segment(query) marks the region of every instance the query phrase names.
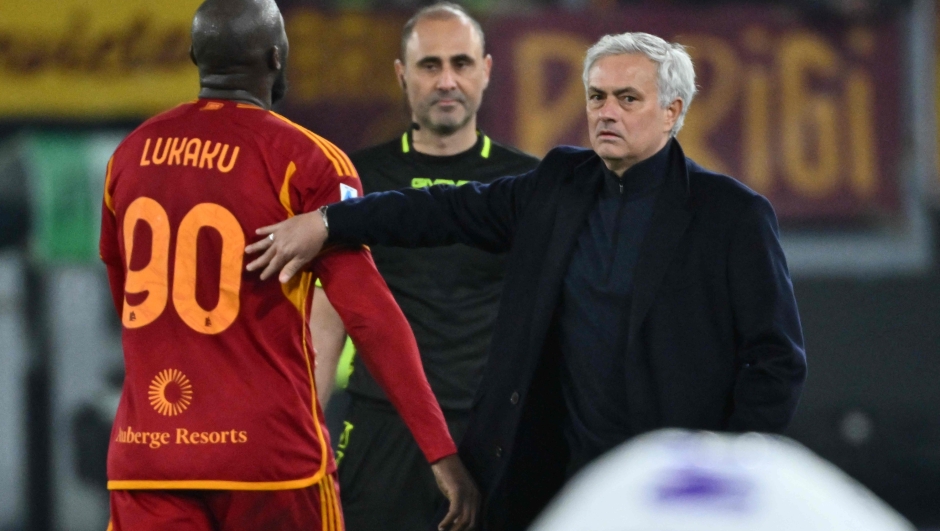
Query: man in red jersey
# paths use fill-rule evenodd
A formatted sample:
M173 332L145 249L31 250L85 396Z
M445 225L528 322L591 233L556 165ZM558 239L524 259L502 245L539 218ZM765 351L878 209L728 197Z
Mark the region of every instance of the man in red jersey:
M364 248L335 248L318 257L310 271L284 286L243 273L243 249L256 229L362 192L355 169L341 149L269 110L284 93L288 45L281 15L273 0L207 0L194 18L192 55L200 73L201 97L149 120L126 138L109 162L104 197L101 246L117 311L122 317L126 378L109 449L108 470L112 529L203 531L211 529L343 529L333 459L314 384L314 359L307 324L314 276L318 277L368 364L415 436L452 508L440 527L458 530L474 528L479 495L457 456L442 415L422 371L415 342L407 324Z

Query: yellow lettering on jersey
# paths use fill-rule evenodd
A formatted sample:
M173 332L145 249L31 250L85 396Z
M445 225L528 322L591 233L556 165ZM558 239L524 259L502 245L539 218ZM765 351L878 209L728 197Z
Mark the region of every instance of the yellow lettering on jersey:
M228 173L234 168L240 151L240 147L198 138L179 138L175 137L165 138L146 138L140 161L140 166L159 165L179 165L210 169L216 169L222 173Z
M163 138L157 138L152 157L153 164L158 165L162 165L166 160L168 156L170 150L171 144L171 139L167 137L162 153L160 152L161 146L164 140Z
M232 170L235 164L240 150L239 146L235 146L232 152L232 155L227 164L223 162L227 151L229 147L227 143L223 148L222 153L219 157L218 164L218 171L223 173L227 173Z
M222 144L218 142L214 143L214 148L210 153L210 147L213 143L209 140L206 140L204 144L202 153L200 158L199 167L201 169L205 167L209 169L213 169L213 162L215 158L219 153Z
M177 428L175 443L188 445L211 444L242 444L248 442L248 435L246 431L241 431L233 429L225 431L191 432L184 428Z
M152 449L157 449L164 445L169 444L170 440L170 433L166 432L152 432L134 431L132 427L128 426L127 428L119 428L115 442L123 444L140 444L149 446Z
M197 166L200 153L202 146L202 141L197 138L191 138L186 145L183 160L183 165L187 166L191 164L193 167Z
M177 165L181 164L182 160L182 155L188 140L185 136L177 145L177 138L174 138L173 145L170 152L169 159L167 162L168 165Z
M147 166L151 164L150 160L148 158L148 152L150 147L151 139L147 137L141 158L140 166Z

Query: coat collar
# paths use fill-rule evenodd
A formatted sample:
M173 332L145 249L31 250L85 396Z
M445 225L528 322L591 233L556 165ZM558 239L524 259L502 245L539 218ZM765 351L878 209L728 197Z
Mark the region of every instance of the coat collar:
M555 214L543 267L540 273L538 295L534 305L535 313L530 339L530 347L541 350L559 299L561 287L579 234L603 184L604 173L597 167L603 163L595 153L573 168L569 174L563 176L555 207ZM647 234L641 246L640 256L635 273L634 294L629 312L630 320L629 333L622 339L633 338L650 307L669 263L692 217L689 207L690 194L688 170L685 156L678 142L672 138L666 180L657 198Z

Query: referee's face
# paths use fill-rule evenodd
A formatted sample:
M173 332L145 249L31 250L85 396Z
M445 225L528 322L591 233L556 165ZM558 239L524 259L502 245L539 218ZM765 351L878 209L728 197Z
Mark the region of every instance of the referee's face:
M483 92L488 84L491 62L490 55L484 56L481 38L470 23L464 19L455 16L443 19L426 18L418 21L405 49L404 63L396 60L396 72L407 96L412 113L412 119L424 129L441 136L448 136L466 127L476 128L476 114L482 99Z
M670 131L682 109L682 101L677 99L665 107L661 107L658 97L658 65L643 54L632 53L602 57L597 60L589 70L587 95L587 114L589 131L592 147L611 170L620 175L631 166L656 154L670 138Z

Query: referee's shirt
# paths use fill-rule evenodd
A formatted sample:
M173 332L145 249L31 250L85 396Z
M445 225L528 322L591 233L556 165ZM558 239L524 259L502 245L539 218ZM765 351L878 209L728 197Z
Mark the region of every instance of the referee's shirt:
M438 248L406 249L378 246L371 248L375 263L413 329L427 378L442 408L446 411L465 411L470 409L473 397L480 381L498 308L505 268L505 255L489 253L460 244ZM414 151L410 131L392 141L354 153L351 158L359 173L364 193L394 190L411 187L421 188L437 184L461 185L471 181L488 183L500 177L525 173L537 165L539 159L495 142L479 131L476 144L468 150L452 156L431 156ZM386 397L357 355L347 389L355 395L386 401Z

